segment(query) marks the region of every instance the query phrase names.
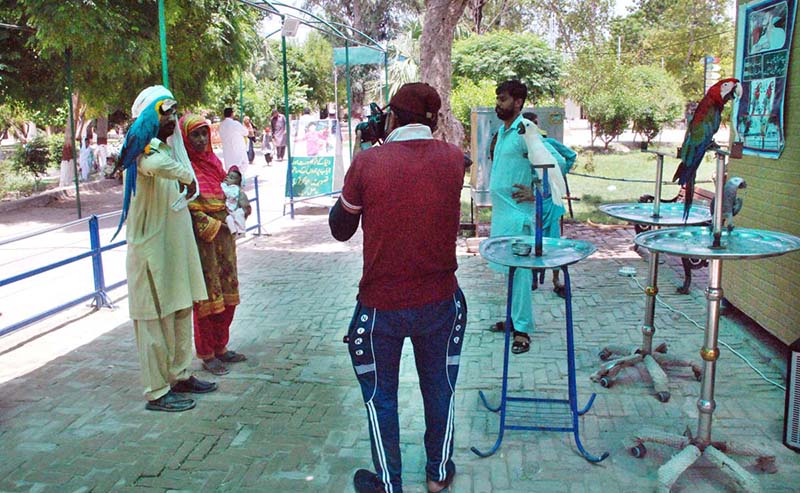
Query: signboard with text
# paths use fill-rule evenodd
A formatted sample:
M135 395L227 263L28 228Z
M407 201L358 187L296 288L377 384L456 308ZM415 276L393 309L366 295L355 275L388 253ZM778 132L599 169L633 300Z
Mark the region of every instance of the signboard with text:
M285 197L309 197L332 193L342 185L334 181L337 173L342 174L341 167L341 133L339 123L336 119L325 119L319 120L308 118L304 115L297 121L292 122L291 190L290 191L288 173L285 193Z
M309 197L333 193L334 163L334 156L294 156L291 158L292 172L292 183L291 196L298 197ZM287 180L286 193L286 197L290 197L290 191Z
M743 92L741 99L734 101L733 110L734 127L736 132L735 139L742 142L744 154L753 155L775 159L779 158L785 145L784 104L788 68L796 9L796 0L756 0L739 6L735 76L742 82Z

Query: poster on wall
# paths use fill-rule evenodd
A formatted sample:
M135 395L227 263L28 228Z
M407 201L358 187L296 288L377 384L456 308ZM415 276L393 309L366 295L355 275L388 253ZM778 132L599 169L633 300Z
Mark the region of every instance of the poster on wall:
M743 85L743 97L734 101L733 115L736 140L743 142L743 154L778 159L785 145L784 120L784 103L797 0L757 0L739 5L735 75Z
M334 180L339 173L334 171L342 165L336 166L342 159L342 152L341 133L338 121L334 119L314 120L303 121L301 116L299 128L293 132L291 166L291 174L292 186L290 190L288 173L285 191L285 197L309 197L333 193L336 188L342 186ZM296 127L294 121L291 127Z

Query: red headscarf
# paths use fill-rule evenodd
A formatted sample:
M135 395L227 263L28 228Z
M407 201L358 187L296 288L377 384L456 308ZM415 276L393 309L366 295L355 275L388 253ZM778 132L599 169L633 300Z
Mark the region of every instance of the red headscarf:
M221 162L212 150L211 141L211 130L209 122L199 115L187 114L180 119L181 129L185 147L198 181L200 195L206 198L224 198L221 185L226 175ZM189 133L194 130L203 126L207 127L209 132L209 139L206 149L201 152L195 150L189 139Z

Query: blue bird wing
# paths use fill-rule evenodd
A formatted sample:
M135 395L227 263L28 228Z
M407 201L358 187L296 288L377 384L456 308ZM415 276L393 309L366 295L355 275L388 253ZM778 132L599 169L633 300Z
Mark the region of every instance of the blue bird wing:
M131 126L128 132L124 143L120 152L119 165L125 172L124 189L122 211L117 229L112 237L112 241L119 233L127 217L131 199L136 194L137 160L151 140L157 136L159 128L157 113L151 112L144 112Z

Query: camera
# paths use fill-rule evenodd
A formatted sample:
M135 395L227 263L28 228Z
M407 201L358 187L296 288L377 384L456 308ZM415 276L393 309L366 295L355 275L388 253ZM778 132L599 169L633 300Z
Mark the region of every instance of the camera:
M361 138L363 143L369 143L374 144L379 141L383 141L386 136L386 127L388 116L388 112L384 112L374 101L370 105L370 114L366 121L356 125L356 130L361 132Z

